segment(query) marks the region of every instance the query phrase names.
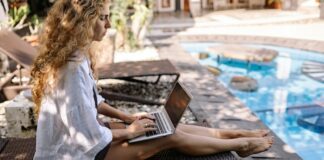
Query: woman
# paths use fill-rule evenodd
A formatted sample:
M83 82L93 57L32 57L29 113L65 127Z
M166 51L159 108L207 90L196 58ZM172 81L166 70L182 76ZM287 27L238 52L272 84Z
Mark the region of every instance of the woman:
M38 121L36 151L34 159L108 159L112 160L121 159L145 159L162 150L173 148L188 155L203 155L226 151L235 151L242 157L261 152L269 148L273 142L273 138L267 136L268 130L256 130L252 131L242 130L220 130L195 126L179 125L173 135L161 138L133 144L128 144L126 140L145 134L145 132L155 130L154 119L148 115L130 115L117 110L105 103L103 99L97 92L93 76L94 66L94 57L90 50L92 42L101 40L110 26L109 19L109 3L105 0L57 0L48 15L41 39L40 54L35 61L31 74L33 78L33 97L36 107L35 111ZM122 124L115 125L108 129L97 120L98 113L121 120L130 124L127 128Z

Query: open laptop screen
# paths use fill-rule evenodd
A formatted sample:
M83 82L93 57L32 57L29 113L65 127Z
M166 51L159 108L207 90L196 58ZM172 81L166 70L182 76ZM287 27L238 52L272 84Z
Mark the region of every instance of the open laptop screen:
M176 127L180 120L189 103L191 99L190 95L189 95L179 83L176 83L175 87L169 96L168 100L166 103L165 108L174 126L175 127Z

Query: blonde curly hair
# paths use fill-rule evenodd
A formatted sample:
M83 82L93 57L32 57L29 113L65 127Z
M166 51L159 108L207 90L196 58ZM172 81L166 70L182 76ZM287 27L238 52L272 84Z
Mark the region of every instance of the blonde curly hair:
M48 86L49 80L56 77L55 75L59 69L67 64L67 60L75 51L80 50L90 58L91 64L91 68L94 72L94 59L89 50L89 46L93 40L93 28L97 19L107 0L57 0L49 12L44 27L44 29L40 37L40 42L39 55L32 66L31 75L33 79L33 86L32 90L33 100L35 104L35 111L34 109L35 116L37 119L40 110L42 98L45 94L45 90Z

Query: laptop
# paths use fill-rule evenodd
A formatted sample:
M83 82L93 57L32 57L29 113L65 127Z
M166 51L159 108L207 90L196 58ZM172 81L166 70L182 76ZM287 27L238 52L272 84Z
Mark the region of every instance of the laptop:
M129 143L141 142L142 141L158 138L169 135L173 134L182 116L189 104L192 96L185 90L179 82L177 82L174 87L168 98L166 103L162 110L150 113L151 115L155 117L155 121L157 130L148 132L146 134L129 140Z

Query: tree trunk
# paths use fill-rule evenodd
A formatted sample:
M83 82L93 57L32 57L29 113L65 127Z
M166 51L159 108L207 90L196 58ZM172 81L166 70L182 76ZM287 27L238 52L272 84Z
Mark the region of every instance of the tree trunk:
M190 12L190 4L189 0L184 0L184 11L189 12Z
M324 19L324 2L321 2L319 8L320 6L320 19Z

